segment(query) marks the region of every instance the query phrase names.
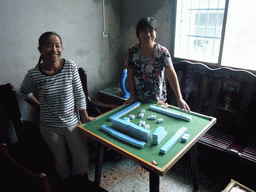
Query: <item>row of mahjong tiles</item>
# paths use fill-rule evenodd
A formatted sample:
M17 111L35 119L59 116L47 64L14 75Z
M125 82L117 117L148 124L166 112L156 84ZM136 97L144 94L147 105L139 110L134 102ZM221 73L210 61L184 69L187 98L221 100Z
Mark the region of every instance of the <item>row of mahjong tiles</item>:
M187 121L191 121L192 119L192 117L188 115L184 115L180 113L171 111L164 105L155 106L151 105L149 108L150 110L170 116L176 118ZM137 108L141 103L139 102L137 102L132 105L121 111L110 117L110 120L114 118L118 118L124 115ZM145 110L146 109L142 109L140 114L139 115L140 119L141 118L144 116Z
M135 116L134 114L129 115L129 118L125 117L124 120L118 118L128 113L140 106L140 102L137 102L132 105L110 117L110 119L112 122L113 126L117 129L130 133L132 133L132 135L136 135L137 138L144 140L141 141L119 132L111 128L104 125L102 127L103 130L107 132L113 136L122 140L129 143L130 144L137 147L144 148L146 143L142 141L146 141L148 141L151 137L151 132L150 130L146 130L130 122L130 119L134 120ZM182 137L182 143L183 142L186 142L189 136L190 135L186 134L186 137L183 137L182 136L185 132L181 135L179 135L179 138L175 137L176 133L172 138L168 140L164 146L159 150L164 154ZM158 126L160 127L153 133L153 142L154 144L158 144L163 140L167 133L162 126ZM145 110L146 109L142 109L141 112L138 117L141 118L144 116ZM150 129L149 128L145 123L145 121L140 121L141 126L145 126L146 129ZM175 113L174 117L181 116L183 120L187 120L188 119L183 119L184 115L180 115L177 113ZM151 120L152 120L156 119L155 115L152 115L147 118ZM161 119L158 119L158 123L162 123L163 122L163 118L159 118ZM158 109L157 108L157 112L161 113L163 111ZM174 144L173 144L172 140L177 140ZM165 110L163 113L166 114ZM192 119L189 116L190 120ZM167 114L170 115L170 113ZM158 130L161 129L161 131Z

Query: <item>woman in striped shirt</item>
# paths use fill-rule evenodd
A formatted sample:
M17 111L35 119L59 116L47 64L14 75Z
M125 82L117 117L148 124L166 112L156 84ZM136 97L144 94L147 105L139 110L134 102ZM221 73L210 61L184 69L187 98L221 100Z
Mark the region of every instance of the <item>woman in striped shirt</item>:
M41 54L38 64L33 68L29 70L24 79L21 86L21 94L26 101L37 109L40 109L40 131L44 139L52 152L55 159L56 168L62 179L73 178L69 175L77 175L75 180L78 180L79 175L86 175L88 160L87 148L84 141L80 137L77 126L81 120L83 122L88 122L94 120L95 118L88 116L86 109L86 99L82 87L76 64L73 61L60 58L62 53L62 41L59 35L53 32L47 32L42 34L39 40L39 45L38 49ZM72 169L69 168L67 160L66 143L72 155L73 163ZM38 99L32 95L35 90L39 98Z

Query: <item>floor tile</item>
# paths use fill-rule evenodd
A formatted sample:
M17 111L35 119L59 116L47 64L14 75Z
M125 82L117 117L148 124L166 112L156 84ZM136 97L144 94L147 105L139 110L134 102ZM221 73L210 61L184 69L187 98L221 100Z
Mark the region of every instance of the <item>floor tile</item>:
M131 160L124 157L117 153L112 151L108 151L104 157L104 161L103 165L101 181L101 187L108 191L113 192L126 192L149 191L149 172L141 166ZM193 192L193 184L191 176L190 159L186 156L180 159L166 174L166 175L160 178L160 192ZM223 190L226 185L223 185L219 178L216 178L206 171L201 170L199 176L199 184L200 192L210 192L219 191ZM95 168L96 157L90 160L88 168L88 175L90 180L93 181L94 180Z
M89 164L87 170L89 180L94 181L95 175L95 168L96 166L94 162L89 162ZM115 163L108 162L104 162L103 166L102 167L102 175L111 169L115 166Z
M125 171L128 173L129 173L131 172L139 166L137 163L132 160L128 159L124 157L125 158L122 158L118 163L117 162L115 166L116 166Z
M105 154L103 163L102 168L102 174L106 173L109 170L114 167L116 163L120 162L122 158L122 156L117 153L113 151L107 151L103 154ZM94 181L95 174L95 170L97 159L97 158L98 157L94 156L90 159L89 164L87 169L89 180Z
M148 192L149 190L149 185L142 181L131 175L129 175L120 182L113 188L109 191L112 192Z
M180 170L170 169L166 174L164 177L165 178L167 178L173 182L181 185L185 184L185 186L190 187L192 187L193 183L191 176L191 174L189 172Z
M175 192L189 192L193 191L193 187L192 189L191 186L187 185L183 183L184 184L181 184L177 182L172 178L169 176L163 176L165 177L160 177L160 192L170 192L168 191Z
M91 161L90 160L87 170L88 177L90 181L94 181L95 173L95 163Z
M140 166L139 166L131 172L131 175L135 176L136 178L140 180L145 182L145 183L149 184L149 172L147 170Z
M106 190L109 191L111 189L118 183L128 175L129 174L117 167L114 167L112 168L102 175L101 180L101 182L100 186Z
M202 190L202 192L211 192L220 191L224 190L225 186L227 186L227 185L221 182L215 178L209 177L208 180L207 184Z

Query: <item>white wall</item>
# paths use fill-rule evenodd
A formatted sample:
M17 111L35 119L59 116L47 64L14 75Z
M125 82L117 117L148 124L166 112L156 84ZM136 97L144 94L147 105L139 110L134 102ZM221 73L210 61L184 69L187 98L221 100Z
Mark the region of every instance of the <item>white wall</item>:
M88 74L89 91L93 97L98 91L104 87L112 84L118 80L121 69L119 66L120 32L119 9L119 0L105 0L106 8L106 26L109 33L109 38L103 39L101 35L103 29L102 12L102 0L15 0L1 0L0 7L0 84L12 83L18 93L20 85L27 71L36 65L39 57L39 53L37 49L38 45L38 40L41 34L47 31L56 31L62 38L64 48L62 57L71 59L75 61L79 67L84 67ZM32 117L31 108L23 101L19 99L20 106L23 118L30 120Z

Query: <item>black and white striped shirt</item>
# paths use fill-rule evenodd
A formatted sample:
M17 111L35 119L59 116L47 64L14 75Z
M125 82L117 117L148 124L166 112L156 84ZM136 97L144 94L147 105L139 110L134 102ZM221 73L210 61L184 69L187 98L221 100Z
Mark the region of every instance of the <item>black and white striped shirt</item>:
M79 122L78 110L82 110L86 109L86 102L79 74L76 65L73 61L69 60L64 60L64 63L62 69L56 73L52 75L48 75L44 73L41 69L40 64L36 65L34 68L29 70L24 79L21 86L21 94L24 99L33 96L32 92L35 90L38 95L38 99L40 103L40 123L47 126L56 127L62 127L73 126Z

